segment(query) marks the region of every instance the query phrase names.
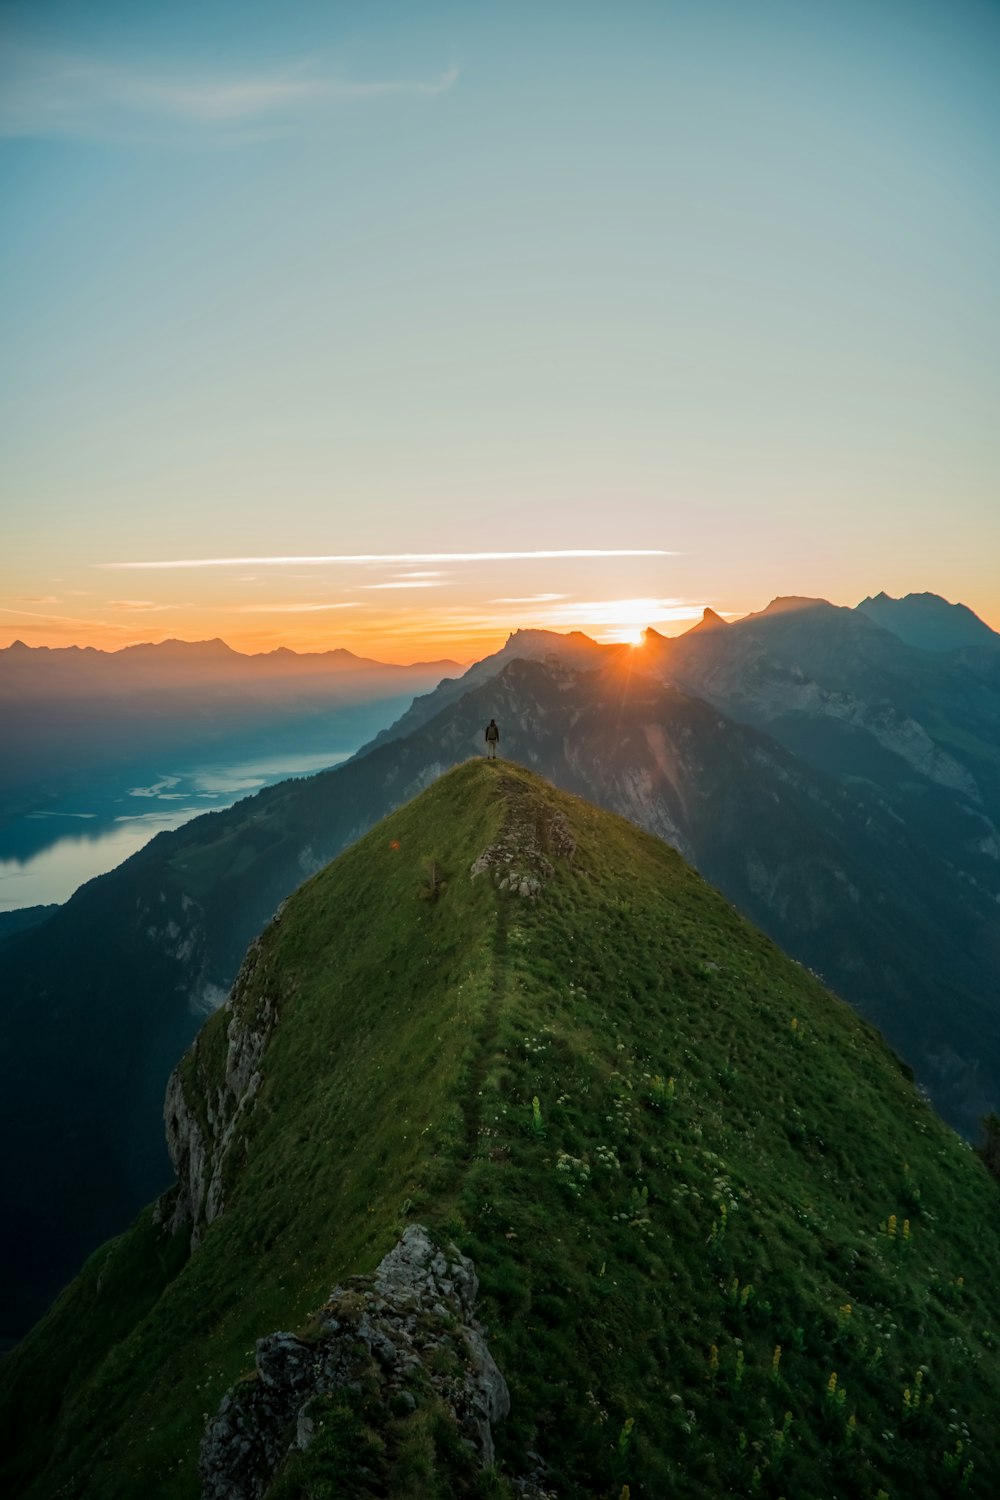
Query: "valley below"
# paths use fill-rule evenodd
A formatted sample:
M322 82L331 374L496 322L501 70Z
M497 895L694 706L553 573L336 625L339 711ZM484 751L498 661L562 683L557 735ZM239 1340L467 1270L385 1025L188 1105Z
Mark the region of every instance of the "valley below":
M174 830L207 811L224 810L243 797L288 778L310 775L346 760L357 748L343 726L335 723L323 735L328 742L345 748L311 751L259 748L254 758L189 766L135 766L129 779L144 774L145 785L126 785L72 798L65 807L55 806L9 818L0 828L0 915L28 907L65 902L82 884L116 867L144 847L158 833ZM254 747L243 744L243 755Z

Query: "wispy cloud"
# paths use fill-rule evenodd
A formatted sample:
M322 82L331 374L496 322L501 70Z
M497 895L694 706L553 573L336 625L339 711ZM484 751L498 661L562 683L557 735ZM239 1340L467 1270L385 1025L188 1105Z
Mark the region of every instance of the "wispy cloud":
M260 614L286 613L290 614L311 613L360 607L357 601L340 601L338 602L318 602L270 604L258 603L222 607L226 612L233 613Z
M385 590L435 588L444 586L442 582L428 579L411 578L373 584L361 585L364 589L373 590Z
M664 549L552 549L548 550L530 550L376 554L336 554L281 556L249 556L108 562L94 565L105 569L134 570L193 569L235 567L281 567L306 565L317 566L340 564L402 564L482 562L525 560L599 559L673 556L678 554Z
M395 95L429 99L453 87L459 72L453 67L431 78L355 80L311 64L297 64L267 72L215 73L180 72L143 63L125 64L90 56L57 52L7 41L0 65L0 136L124 138L160 131L230 132L226 139L252 139L252 134L232 136L233 128L285 126L339 104L357 103Z
M521 605L553 602L566 599L568 595L561 593L538 593L530 596L508 597L501 597L488 601L493 604L514 604Z
M147 600L116 599L106 601L109 607L129 612L161 612L183 607L172 604L157 603Z
M131 628L116 622L114 623L108 621L35 611L26 611L5 606L0 606L0 614L11 616L20 619L36 619L70 624L89 627L98 627L110 630L123 631Z

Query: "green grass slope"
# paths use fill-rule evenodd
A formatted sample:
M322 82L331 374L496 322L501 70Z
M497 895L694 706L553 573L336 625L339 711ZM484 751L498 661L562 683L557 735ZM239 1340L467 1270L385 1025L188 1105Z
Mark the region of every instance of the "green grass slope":
M482 1283L478 1312L512 1395L512 1415L497 1432L498 1473L470 1477L440 1426L421 1426L422 1463L404 1462L422 1413L405 1420L358 1409L338 1408L324 1437L285 1467L275 1496L506 1495L535 1452L549 1465L545 1485L558 1497L819 1497L992 1496L998 1491L1000 1191L977 1159L930 1111L875 1033L742 919L667 846L516 767L475 761L450 772L304 886L265 935L244 1005L270 1000L278 1015L256 1099L231 1158L225 1208L190 1256L186 1231L168 1235L148 1210L128 1233L102 1248L0 1371L6 1493L35 1497L196 1497L198 1439L229 1384L252 1369L254 1339L280 1328L304 1330L336 1280L371 1271L408 1222L421 1221L472 1256ZM187 1099L204 1118L223 1064L227 1011L208 1022L181 1067ZM507 858L542 881L537 897L499 887ZM382 1456L363 1469L343 1457L361 1445ZM473 879L470 868L490 848L493 862Z

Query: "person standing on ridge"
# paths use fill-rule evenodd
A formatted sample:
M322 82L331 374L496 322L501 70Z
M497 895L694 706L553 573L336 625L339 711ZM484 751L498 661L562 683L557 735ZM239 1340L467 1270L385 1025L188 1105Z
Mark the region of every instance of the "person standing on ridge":
M487 748L486 753L488 758L496 759L496 748L500 737L498 727L495 720L491 718L490 722L485 731L485 739Z

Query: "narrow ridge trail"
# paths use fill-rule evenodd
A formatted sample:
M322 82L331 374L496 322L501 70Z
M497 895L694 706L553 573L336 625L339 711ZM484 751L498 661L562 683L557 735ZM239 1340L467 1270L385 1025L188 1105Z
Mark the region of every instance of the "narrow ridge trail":
M507 960L510 898L498 892L492 953L489 994L479 1022L477 1038L470 1065L469 1083L463 1103L466 1149L466 1161L477 1155L482 1128L482 1089L497 1048L500 1014L507 988Z

